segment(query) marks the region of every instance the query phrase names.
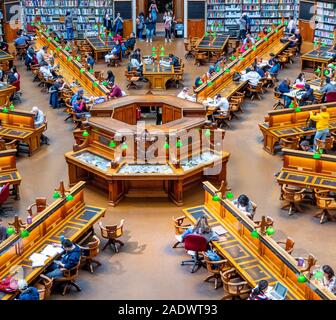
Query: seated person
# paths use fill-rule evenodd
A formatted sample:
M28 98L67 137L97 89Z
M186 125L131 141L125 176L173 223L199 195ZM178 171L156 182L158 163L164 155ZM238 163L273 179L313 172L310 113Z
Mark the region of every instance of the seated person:
M119 98L123 96L121 88L115 84L111 87L111 90L108 96L113 99Z
M222 97L221 94L217 94L214 99L213 102L209 103L209 106L215 107L221 113L227 114L230 106L229 107L229 103L226 97Z
M121 51L121 45L119 40L117 40L114 46L109 54L105 55L105 62L108 63L109 63L111 59L118 59L119 56Z
M299 100L300 105L305 105L309 102L307 101L312 101L314 104L315 99L314 95L314 91L310 86L309 84L305 84L304 89L305 89L305 93L301 96L300 102Z
M91 99L84 96L84 90L82 89L80 89L72 96L70 101L72 106L76 103L78 98L84 98L85 102L88 103L89 103Z
M113 70L108 70L107 73L107 77L105 81L109 82L108 83L108 87L112 87L113 86L115 81L115 77L112 71Z
M129 63L130 70L134 70L136 67L136 71L141 75L142 75L143 69L143 64L139 62L133 54L131 54L130 59L130 65Z
M255 68L256 72L260 75L261 78L264 78L266 74L265 75L265 71L261 68L257 66Z
M84 117L89 117L90 115L90 113L88 109L84 98L82 97L78 97L74 105L73 104L73 109L76 114L76 116L78 119Z
M20 279L18 282L18 288L20 292L20 294L18 298L18 300L40 300L38 289L34 287L29 287L28 284L25 279Z
M179 98L190 101L195 102L196 102L196 97L194 96L190 96L189 93L190 89L186 87L176 96Z
M324 275L322 282L323 284L331 293L336 294L336 279L335 274L332 268L328 265L324 265L322 268Z
M209 225L207 218L204 215L200 217L195 225L195 226L188 228L184 233L180 235L176 235L176 239L180 242L183 242L187 235L192 234L200 235L204 236L207 240L207 242L214 241L218 240L219 238L217 234L213 231Z
M61 102L59 99L59 92L63 90L66 84L65 80L64 82L62 76L58 76L56 79L55 83L51 86L49 90L50 96L49 103L51 107L55 109L59 107L59 103Z
M336 85L335 85L331 83L331 79L328 77L326 77L326 84L321 88L320 92L322 93L326 93L336 91Z
M256 41L255 40L250 33L247 33L245 38L243 42L243 45L254 45Z
M285 78L280 84L277 91L283 94L284 93L288 93L292 90L290 90L289 82L288 78ZM285 95L282 95L282 96L284 100L285 108L288 108L291 103L292 99L289 97Z
M142 60L141 57L141 49L137 48L137 50L136 48L132 54L134 58L138 60L138 61L140 64Z
M62 246L65 252L62 257L60 261L54 261L52 265L48 268L48 273L45 275L50 278L62 278L63 276L63 271L66 270L70 270L77 266L80 260L81 255L81 251L79 247L70 240L66 239L62 242Z
M195 83L195 87L197 88L203 84L203 82L200 76L198 76L197 78L196 76Z
M267 290L268 286L268 282L265 280L261 280L258 284L252 291L248 299L249 300L269 300L269 299L265 294Z
M114 38L112 38L114 42L115 42L119 41L121 44L122 38L122 36L120 34L116 33L113 37Z
M55 68L50 66L46 61L42 61L39 69L43 76L45 80L51 80L57 77L57 74L52 70Z
M8 52L9 46L3 39L4 38L0 36L0 49L6 52Z
M34 46L29 46L26 52L25 63L26 67L28 68L26 69L30 69L30 65L33 64L34 58L35 57L36 57L35 51L33 47Z
M4 225L3 227L3 221L0 217L0 243L4 241L8 238L7 229ZM0 191L0 193L2 189L4 187L2 186Z
M258 84L261 77L254 69L247 68L246 70L246 74L242 75L241 77L241 81L248 81L249 84L253 87L257 87Z
M122 50L123 52L127 50L131 50L130 51L134 50L134 49L136 42L136 38L134 33L132 32L129 37L122 45Z
M214 66L210 65L208 70L207 77L210 78L217 73L216 72L216 71Z
M17 78L14 73L10 71L7 75L7 82L8 84L12 84L18 81Z
M300 146L302 151L310 152L314 152L313 148L310 146L309 141L305 140L303 140L300 144Z
M297 46L297 51L300 55L301 51L302 41L303 41L299 29L296 29L295 34L291 36L288 40L290 41L289 47L292 48Z
M23 34L21 34L15 39L14 44L16 47L19 46L24 46L28 47L28 41L30 41L30 38L27 36Z
M305 76L304 73L300 73L295 81L294 85L298 87L299 88L303 88L306 82L305 80Z
M93 57L92 53L88 53L86 62L89 68L89 69L93 70L93 69L95 62L94 58Z
M48 48L48 46L45 46L41 48L36 54L36 56L38 64L41 64L41 62L47 60L49 57L47 52Z
M34 123L36 128L37 128L41 127L44 123L45 121L45 117L43 113L38 107L34 106L31 111L34 115Z
M172 54L169 54L169 60L170 64L174 66L175 67L180 67L180 65L179 58Z
M246 195L243 194L239 196L238 199L233 200L232 203L242 212L246 214L246 216L250 218L251 219L253 219L254 213L254 209L253 204Z

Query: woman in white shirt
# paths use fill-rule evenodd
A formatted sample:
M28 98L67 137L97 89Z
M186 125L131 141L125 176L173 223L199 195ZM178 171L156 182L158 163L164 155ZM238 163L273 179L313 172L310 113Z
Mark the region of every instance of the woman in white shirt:
M331 293L336 294L336 279L335 274L332 268L328 265L324 265L322 268L322 270L324 274L323 281L322 279L323 284Z
M196 102L196 98L192 96L189 95L189 90L191 89L187 88L184 88L178 95L177 97L182 99L194 102Z
M290 15L289 20L286 30L289 34L290 33L294 34L296 27L296 26L295 22L292 15L291 17Z
M300 73L295 81L295 85L298 85L303 87L305 84L305 78L304 73Z

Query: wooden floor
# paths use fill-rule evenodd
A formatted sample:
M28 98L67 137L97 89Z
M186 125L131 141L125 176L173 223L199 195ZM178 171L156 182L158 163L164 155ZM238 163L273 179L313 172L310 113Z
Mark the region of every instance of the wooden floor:
M207 273L204 269L192 275L188 266L180 266L181 261L189 258L182 249L170 249L175 240L171 219L173 215L181 215L182 211L166 199L127 199L115 208L108 208L104 223L117 223L122 218L126 219L125 227L126 233L123 239L125 245L118 255L108 249L98 257L103 264L94 275L82 270L78 282L83 290L78 293L74 291L65 297L53 294L52 299L220 299L223 295L222 287L215 291L211 284L202 282ZM224 148L232 154L228 166L228 181L235 196L245 192L258 206L256 218L263 214L271 216L275 221L275 239L282 239L289 235L296 241L294 255L303 256L311 252L319 259L318 264L328 263L336 269L336 257L334 253L336 243L335 230L336 226L333 222L321 225L314 217L315 209L306 210L303 214L288 217L286 212L280 209L282 203L279 200L280 190L273 175L280 170L282 163L280 156L271 156L262 149L262 136L258 126L274 102L271 90L260 101L246 101L244 105L245 113L240 115L240 119L232 122L232 129L227 131ZM16 213L24 217L26 208L38 196L46 196L51 203L53 190L61 180L68 181L64 153L71 150L73 145L72 125L63 121L65 117L62 110L49 109L48 95L42 94L36 84L31 82L32 76L22 66L22 62L17 62L22 76L23 103L17 106L17 109L30 110L33 105L41 107L48 117L48 130L47 134L51 141L51 146L43 146L42 150L30 157L19 157L17 166L22 176L21 201L11 204L16 210L10 214L13 218ZM94 206L107 207L107 197L98 191L89 189L86 192L86 202ZM203 192L201 186L185 195L185 208L203 204ZM186 85L191 87L196 76L206 71L208 67L195 67L191 59L186 64ZM183 40L180 39L174 43L166 45L166 53L173 53L184 58ZM291 65L280 74L280 79L286 76L292 79L299 74L300 63L299 58L295 65ZM124 77L125 66L113 69L116 76L116 82L123 88L127 87ZM163 39L152 44L139 43L144 55L150 53L153 44L157 47L164 43ZM143 83L143 89L129 91L128 94L145 93L148 89L148 83ZM181 90L171 89L163 93L173 95ZM96 69L107 69L103 64Z

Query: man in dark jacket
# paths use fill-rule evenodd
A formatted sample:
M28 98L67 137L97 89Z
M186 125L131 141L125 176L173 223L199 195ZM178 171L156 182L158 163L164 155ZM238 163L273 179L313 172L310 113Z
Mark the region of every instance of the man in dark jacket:
M40 300L39 293L36 287L28 287L27 281L23 279L18 281L18 288L20 291L21 292L18 298L20 300Z
M6 227L2 225L2 221L3 222L1 218L0 219L0 243L4 241L8 238L7 229Z
M288 78L285 78L281 83L278 88L278 92L282 93L282 94L291 92L290 91L289 82ZM285 106L285 108L288 108L291 103L292 99L289 97L285 95L281 96L284 98Z
M66 270L70 270L74 268L79 262L81 255L81 251L79 247L70 240L69 239L65 239L62 243L63 248L65 251L64 255L62 257L61 261L56 261L52 264L48 270L49 271L46 275L47 277L52 278L59 278L63 277L63 271Z

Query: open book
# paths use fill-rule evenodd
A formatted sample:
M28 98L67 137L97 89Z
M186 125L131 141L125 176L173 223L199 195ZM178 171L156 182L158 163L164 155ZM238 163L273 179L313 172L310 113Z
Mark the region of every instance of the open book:
M32 268L41 267L45 265L45 261L49 258L48 257L42 254L38 253L35 253L31 255L29 259L32 261Z
M43 250L41 253L41 254L46 256L49 257L54 257L58 254L60 254L64 251L62 247L55 246L51 245L47 245Z
M219 225L220 226L216 226L211 229L219 236L221 236L228 232L225 228Z

